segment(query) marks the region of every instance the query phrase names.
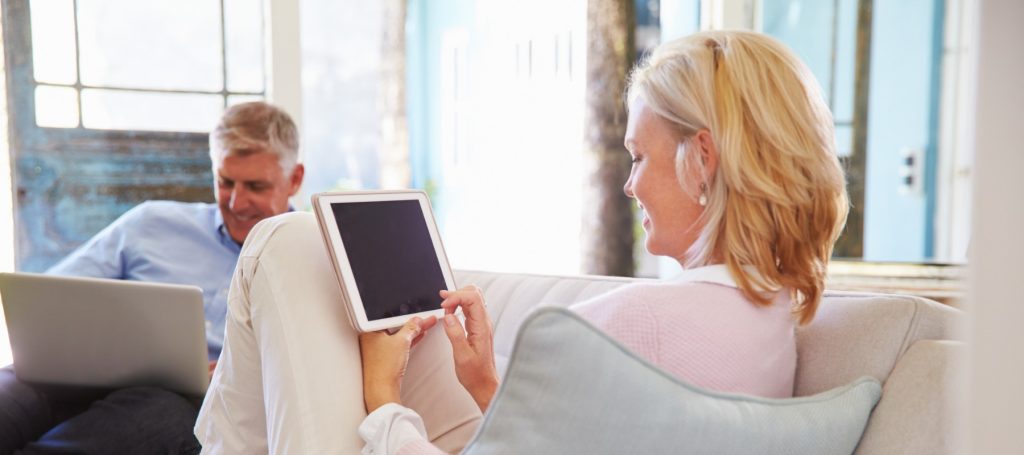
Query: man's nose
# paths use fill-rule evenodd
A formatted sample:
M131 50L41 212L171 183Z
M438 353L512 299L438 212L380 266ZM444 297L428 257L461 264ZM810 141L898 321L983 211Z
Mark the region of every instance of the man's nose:
M249 192L244 187L244 185L237 185L232 189L229 204L230 209L235 212L241 211L247 209L251 204Z
M625 183L623 187L623 191L626 196L630 198L634 198L634 196L632 188L632 183L633 179L631 174L630 176Z

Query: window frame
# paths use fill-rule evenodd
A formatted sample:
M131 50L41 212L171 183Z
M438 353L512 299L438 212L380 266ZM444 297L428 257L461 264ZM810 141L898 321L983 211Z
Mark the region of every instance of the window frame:
M132 206L149 199L170 199L193 202L212 202L212 168L209 157L208 133L161 131L91 129L83 127L79 111L79 126L74 128L41 127L36 124L35 87L41 85L35 80L33 60L29 0L6 0L2 3L3 45L6 70L9 145L14 203L15 269L22 271L43 271Z
M222 85L219 91L179 89L160 89L82 84L81 76L81 53L78 32L78 0L71 0L73 9L75 58L75 81L72 85L36 81L34 71L34 58L31 34L31 1L13 0L9 13L5 11L4 17L12 17L5 24L15 36L8 35L5 48L24 55L17 55L22 65L10 66L12 97L17 97L19 117L26 116L27 122L18 125L19 131L61 138L62 134L51 130L80 130L84 133L66 133L65 138L84 139L137 139L139 134L150 135L155 139L170 139L187 140L196 135L206 137L207 133L142 130L138 129L98 129L85 127L83 120L82 91L90 89L146 93L220 95L222 108L227 108L230 96L249 96L267 98L267 75L265 70L262 75L262 91L233 91L228 88L227 27L225 13L225 0L218 0L220 15L220 52ZM77 127L41 127L36 123L35 89L40 86L70 88L75 89L77 100ZM116 134L104 134L112 131ZM34 130L45 130L41 133ZM266 34L265 26L262 34Z

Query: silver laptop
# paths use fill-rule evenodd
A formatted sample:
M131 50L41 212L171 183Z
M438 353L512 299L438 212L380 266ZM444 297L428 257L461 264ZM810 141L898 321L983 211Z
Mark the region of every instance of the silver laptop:
M0 273L0 293L13 353L15 373L21 381L45 384L115 388L146 385L162 387L189 396L203 396L208 385L208 366L202 293L199 287L116 280L54 276L24 273Z

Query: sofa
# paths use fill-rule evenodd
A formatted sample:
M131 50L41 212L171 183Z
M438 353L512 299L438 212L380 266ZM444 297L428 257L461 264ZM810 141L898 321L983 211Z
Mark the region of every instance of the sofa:
M963 406L954 393L964 374L965 348L957 333L964 317L961 311L923 298L901 295L827 291L814 321L797 329L798 361L794 395L808 396L847 384L863 376L872 376L883 383L882 397L873 411L857 449L856 454L935 454L960 453L958 434L964 423L961 419ZM494 346L499 373L504 374L519 326L531 311L540 306L568 306L640 279L588 276L566 277L474 271L455 271L457 285L475 284L483 288L495 327Z

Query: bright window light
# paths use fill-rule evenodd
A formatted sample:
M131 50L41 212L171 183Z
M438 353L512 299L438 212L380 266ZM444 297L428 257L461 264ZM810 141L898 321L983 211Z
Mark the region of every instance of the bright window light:
M582 156L586 40L586 3L582 1L553 2L532 1L511 3L485 2L478 5L476 25L467 29L453 28L442 33L440 45L440 172L434 177L439 185L434 200L451 264L456 268L565 274L579 274L580 260L581 199L584 182Z
M77 91L71 87L65 87L41 85L36 87L35 93L36 115L36 122L40 127L73 128L79 126Z

